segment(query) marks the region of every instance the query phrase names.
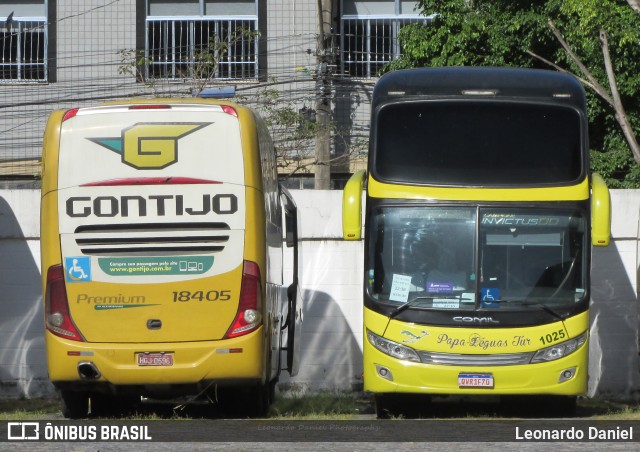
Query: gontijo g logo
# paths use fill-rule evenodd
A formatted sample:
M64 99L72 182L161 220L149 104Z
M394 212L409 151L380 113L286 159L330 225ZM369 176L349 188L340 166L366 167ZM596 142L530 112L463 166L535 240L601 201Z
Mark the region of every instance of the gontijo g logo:
M162 169L178 161L178 140L183 137L205 127L212 123L137 123L130 127L122 130L121 137L88 138L89 140L121 155L122 162L137 169Z

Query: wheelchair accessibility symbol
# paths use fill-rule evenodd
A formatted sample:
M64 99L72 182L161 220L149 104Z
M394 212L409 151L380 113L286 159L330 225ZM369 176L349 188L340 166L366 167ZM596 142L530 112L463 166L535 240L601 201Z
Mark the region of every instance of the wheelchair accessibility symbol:
M65 258L66 277L66 281L74 283L77 282L91 282L91 272L90 257L79 256L77 257L71 257Z
M481 301L483 306L497 306L497 303L500 299L500 292L498 288L481 288Z

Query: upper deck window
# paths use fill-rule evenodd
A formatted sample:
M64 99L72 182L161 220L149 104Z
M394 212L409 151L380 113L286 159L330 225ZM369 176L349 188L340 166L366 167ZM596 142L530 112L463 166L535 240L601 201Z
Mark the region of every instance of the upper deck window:
M404 26L417 22L427 23L430 19L419 14L416 1L396 0L345 0L342 4L340 24L340 73L353 77L364 78L376 77L383 66L401 55L402 51L398 38L398 33Z
M585 174L585 163L582 151L587 146L583 141L582 118L578 111L566 106L501 102L439 102L430 102L393 104L382 107L374 125L372 170L375 178L388 182L427 184L450 186L530 186L574 183Z
M145 79L179 79L192 78L199 79L211 77L217 79L235 80L242 79L256 79L258 72L257 34L258 30L258 0L189 0L183 1L147 0L145 67Z
M2 42L0 66L0 83L31 82L47 82L48 37L47 0L25 0L20 2L0 2L0 38Z

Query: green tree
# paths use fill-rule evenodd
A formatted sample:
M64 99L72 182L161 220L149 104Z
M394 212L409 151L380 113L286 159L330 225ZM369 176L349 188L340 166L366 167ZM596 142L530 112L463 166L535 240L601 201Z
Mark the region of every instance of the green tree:
M585 85L589 111L591 156L592 169L601 173L611 187L640 188L640 155L633 156L631 138L637 137L640 126L640 19L635 0L418 0L418 9L426 15L437 13L437 19L428 25L416 24L402 28L399 37L404 55L389 65L385 70L429 66L503 66L548 68L553 67L576 75ZM609 53L610 73L607 73L604 49ZM628 125L627 136L623 132L624 119ZM620 118L622 105L625 118Z

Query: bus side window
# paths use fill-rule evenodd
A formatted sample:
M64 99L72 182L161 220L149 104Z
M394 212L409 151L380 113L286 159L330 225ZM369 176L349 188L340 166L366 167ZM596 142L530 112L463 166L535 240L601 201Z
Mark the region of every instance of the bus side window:
M287 247L292 247L296 244L297 238L297 217L289 212L285 212L286 241Z

